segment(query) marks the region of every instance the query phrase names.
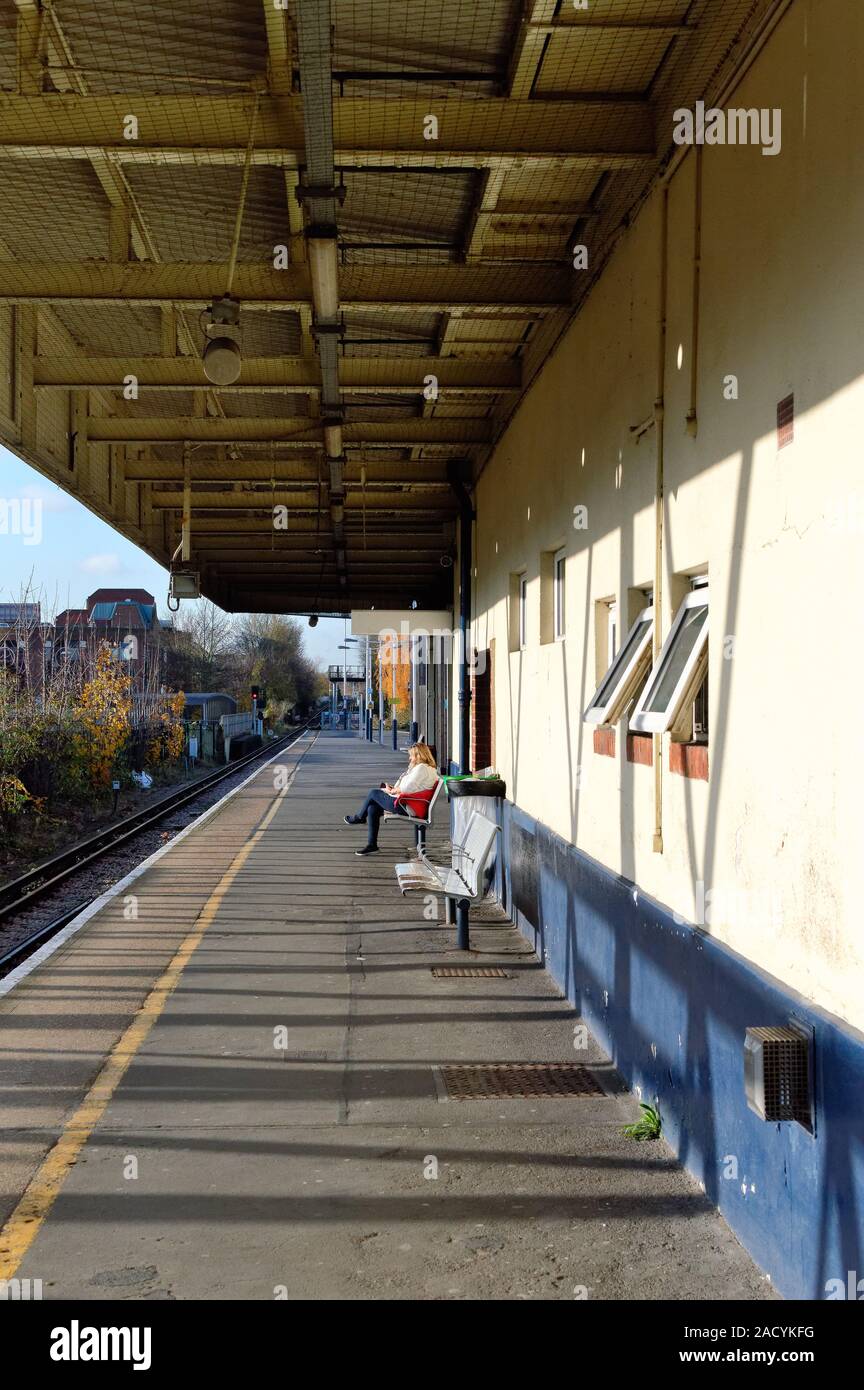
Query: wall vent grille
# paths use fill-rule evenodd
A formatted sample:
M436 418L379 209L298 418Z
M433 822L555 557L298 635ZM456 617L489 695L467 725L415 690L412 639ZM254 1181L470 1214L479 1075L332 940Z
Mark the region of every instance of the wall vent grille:
M797 1121L809 1126L811 1114L809 1078L809 1047L807 1038L791 1026L751 1027L745 1031L745 1082L747 1103L750 1109L767 1121Z

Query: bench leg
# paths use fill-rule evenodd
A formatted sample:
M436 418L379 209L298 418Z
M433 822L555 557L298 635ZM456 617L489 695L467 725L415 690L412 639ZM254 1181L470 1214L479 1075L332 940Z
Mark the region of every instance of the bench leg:
M426 844L426 826L416 826L416 846L418 853L424 849Z
M455 925L456 919L456 904L453 898L447 897L444 899L445 905L445 921L447 925Z
M469 927L469 915L470 905L467 900L463 899L458 901L456 912L457 930L457 947L461 950L470 950Z

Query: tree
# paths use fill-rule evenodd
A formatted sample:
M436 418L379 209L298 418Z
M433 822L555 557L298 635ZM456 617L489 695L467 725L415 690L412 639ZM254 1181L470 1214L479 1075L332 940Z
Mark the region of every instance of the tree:
M405 720L409 717L411 699L410 692L410 640L397 638L383 638L379 648L377 661L379 688L383 688L384 695L390 706L400 719ZM394 664L395 666L395 694L394 691Z
M303 652L304 633L301 624L293 619L275 615L245 614L238 621L236 632L236 657L247 687L255 683L265 686L271 700L289 706L298 703L310 703L316 696L318 682L315 668Z
M96 658L96 668L93 677L84 685L76 712L81 724L84 756L93 782L98 788L107 785L119 754L126 744L130 733L131 699L131 680L111 653L107 644L102 644Z
M173 688L201 692L227 689L232 683L235 619L206 598L182 608L173 619L173 630L166 634L165 645L167 654L166 683Z

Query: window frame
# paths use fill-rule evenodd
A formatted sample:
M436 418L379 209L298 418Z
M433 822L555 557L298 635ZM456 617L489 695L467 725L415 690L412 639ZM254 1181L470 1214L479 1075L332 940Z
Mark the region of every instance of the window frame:
M518 650L522 651L527 648L527 607L528 579L527 572L520 572L518 578Z
M583 714L583 721L602 726L611 726L620 719L631 699L640 679L650 669L654 618L654 608L652 604L642 609L629 629L614 658L610 661ZM640 625L644 625L645 631L640 637L635 649L624 666L622 658ZM616 665L622 666L603 704L598 704L598 697L611 676Z
M707 673L708 639L710 620L709 585L701 584L690 591L679 606L669 633L646 681L629 722L630 731L661 734L675 728L683 709L692 704ZM654 691L662 682L665 670L679 641L688 611L703 606L706 610L705 623L663 710L651 711L646 708Z
M565 589L566 575L566 563L567 557L566 548L562 547L553 554L553 639L557 641L564 641L566 628L566 593Z
M694 744L707 747L710 741L710 709L707 671L695 694L692 709L692 722L691 737L688 741ZM704 721L697 720L697 714L703 689L704 691Z

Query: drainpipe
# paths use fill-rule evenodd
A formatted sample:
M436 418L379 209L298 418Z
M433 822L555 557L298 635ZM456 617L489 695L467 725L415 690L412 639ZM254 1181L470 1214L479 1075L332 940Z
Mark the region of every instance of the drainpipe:
M181 563L191 563L191 507L192 503L191 482L191 460L188 442L183 448L183 495L181 533Z
M378 659L377 673L378 677L378 717L379 721L378 736L379 745L383 746L384 714L384 677L381 653L381 640L379 636L376 647Z
M412 744L417 742L419 735L419 723L418 719L419 703L418 672L418 652L419 638L412 634L409 638L409 648L411 691L411 713L410 740Z
M654 411L656 439L655 522L655 539L653 653L653 662L656 667L662 644L662 615L664 475L664 410L667 290L668 206L668 183L664 183L661 196L661 214L657 384ZM662 788L662 734L653 733L653 759L655 819L653 839L653 852L663 853Z
M398 751L398 724L396 711L397 677L396 663L401 655L401 641L395 638L391 642L390 646L392 666L391 675L391 703L392 725L392 746L394 751Z
M472 526L475 515L470 496L464 484L463 477L468 468L462 461L450 460L448 464L448 480L459 504L460 593L459 612L459 624L460 654L458 696L460 723L460 772L464 775L470 773L470 731L471 699L468 646L471 608Z
M703 162L703 148L697 145L695 149L694 227L693 231L694 239L692 293L692 315L690 369L690 406L686 416L686 425L688 436L696 437L698 425L697 406L698 380L698 361L701 263Z
M460 656L458 694L460 726L460 772L465 775L470 773L470 730L471 698L468 645L471 611L472 528L475 514L465 480L470 481L470 464L463 461L449 460L447 466L448 480L459 505L460 590L459 617ZM469 919L469 902L461 899L456 905L457 949L470 950Z

